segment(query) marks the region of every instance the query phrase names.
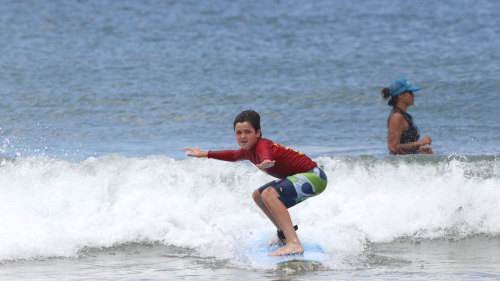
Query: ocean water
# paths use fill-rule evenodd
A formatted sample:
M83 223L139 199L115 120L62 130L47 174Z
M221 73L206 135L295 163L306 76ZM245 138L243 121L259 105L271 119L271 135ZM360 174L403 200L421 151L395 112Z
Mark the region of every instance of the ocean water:
M500 278L500 116L498 112L500 92L500 22L498 1L265 1L32 1L1 0L0 13L0 280L172 279L229 280L244 278L252 280L429 280L488 280ZM251 191L272 179L246 162L234 163L185 157L184 145L216 150L238 148L231 127L236 113L251 108L261 113L263 136L304 152L324 167L330 182L325 192L290 209L293 221L299 225L299 237L319 242L333 258L325 264L279 266L254 264L246 250L257 234L273 228L252 202ZM400 76L421 87L410 110L422 134L432 136L435 155L389 156L386 143L386 123L390 108L380 95L381 89Z

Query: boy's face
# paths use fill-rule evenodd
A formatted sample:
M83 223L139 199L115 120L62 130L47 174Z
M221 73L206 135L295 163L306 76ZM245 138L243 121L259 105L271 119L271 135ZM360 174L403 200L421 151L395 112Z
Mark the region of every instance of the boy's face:
M251 124L247 121L243 122L236 123L235 128L235 134L238 144L242 149L246 149L248 150L252 148L256 145L257 141L261 134L261 133L260 129L256 131L255 130Z

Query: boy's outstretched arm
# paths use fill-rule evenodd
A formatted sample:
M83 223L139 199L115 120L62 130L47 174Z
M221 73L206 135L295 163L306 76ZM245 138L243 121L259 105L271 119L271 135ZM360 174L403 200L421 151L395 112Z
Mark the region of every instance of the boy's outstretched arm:
M200 149L197 147L184 147L184 150L188 150L192 152L190 153L188 153L187 156L198 157L196 158L208 157L208 152Z

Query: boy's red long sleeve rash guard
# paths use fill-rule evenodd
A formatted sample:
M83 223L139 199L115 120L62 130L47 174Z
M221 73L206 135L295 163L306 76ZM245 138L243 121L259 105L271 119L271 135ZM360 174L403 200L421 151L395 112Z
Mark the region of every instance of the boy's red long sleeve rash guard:
M304 154L298 151L264 138L258 138L256 145L251 150L242 149L234 150L208 151L208 157L215 159L233 162L243 160L250 160L254 165L262 163L263 160L272 160L276 161L273 167L262 170L266 173L277 178L283 178L308 171L318 165Z

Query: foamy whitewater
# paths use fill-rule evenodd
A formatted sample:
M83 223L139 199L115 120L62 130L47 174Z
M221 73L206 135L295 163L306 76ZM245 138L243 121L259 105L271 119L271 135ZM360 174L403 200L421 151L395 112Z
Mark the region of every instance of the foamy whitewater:
M272 230L271 224L255 206L250 195L253 189L273 179L246 162L234 163L203 159L174 160L164 156L153 156L142 158L129 158L118 155L107 155L77 163L69 160L45 157L33 157L1 160L0 169L0 260L4 262L22 259L40 259L85 256L87 250L135 243L158 244L190 249L198 255L222 261L229 260L234 267L250 266L249 256L244 250L259 233ZM366 157L322 157L315 160L325 168L329 181L327 189L319 196L308 200L290 210L294 223L298 224L300 237L318 242L333 258L328 267L333 268L355 267L365 262L364 252L370 243L385 243L401 238L419 239L434 238L457 239L478 235L493 237L500 235L500 162L497 157L394 157L378 158Z

